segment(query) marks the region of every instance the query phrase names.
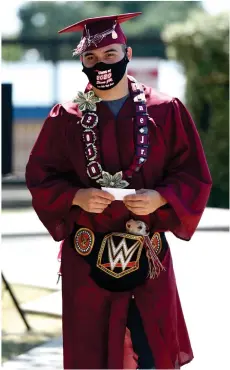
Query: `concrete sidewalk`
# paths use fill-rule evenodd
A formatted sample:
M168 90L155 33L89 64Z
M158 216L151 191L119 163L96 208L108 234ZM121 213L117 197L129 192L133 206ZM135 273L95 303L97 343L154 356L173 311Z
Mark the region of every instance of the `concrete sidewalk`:
M62 356L62 338L57 338L57 339L50 341L43 345L35 348L31 350L26 353L16 357L10 361L8 361L2 364L2 369L7 370L28 370L40 368L43 370L63 370L62 361L63 363Z

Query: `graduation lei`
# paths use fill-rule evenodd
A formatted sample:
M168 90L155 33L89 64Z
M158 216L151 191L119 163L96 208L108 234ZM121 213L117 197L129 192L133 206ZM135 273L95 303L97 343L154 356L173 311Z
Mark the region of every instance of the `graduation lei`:
M85 154L87 162L87 173L89 177L104 187L123 188L129 186L129 182L126 180L131 180L134 173L139 171L147 159L149 142L148 131L148 121L149 117L147 111L145 95L143 91L142 85L137 82L133 77L129 76L131 84L131 96L135 105L136 116L135 119L135 151L132 163L127 170L121 171L113 175L107 172L103 171L100 159L100 147L98 131L98 116L96 113L96 104L100 102L100 98L96 96L92 90L86 93L79 92L73 102L78 104L78 108L84 113L81 120L81 124L83 131L82 136L85 146Z

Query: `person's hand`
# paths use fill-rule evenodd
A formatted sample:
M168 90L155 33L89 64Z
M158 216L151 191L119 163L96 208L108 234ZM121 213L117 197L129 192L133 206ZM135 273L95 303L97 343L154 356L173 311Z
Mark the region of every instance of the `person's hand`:
M115 199L112 195L107 192L104 191L96 188L90 188L86 189L79 189L76 193L72 203L72 205L76 205L80 207L84 210L91 213L102 213L107 206Z
M154 190L146 189L141 189L136 192L136 194L130 195L125 196L123 201L124 201L125 206L133 213L137 215L147 215L154 212L157 209L167 203L166 199L161 196L160 193Z

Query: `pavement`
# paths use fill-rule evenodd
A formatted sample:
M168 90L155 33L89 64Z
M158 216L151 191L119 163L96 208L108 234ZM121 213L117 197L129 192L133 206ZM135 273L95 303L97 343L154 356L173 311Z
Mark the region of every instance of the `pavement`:
M41 346L35 348L31 350L24 354L18 356L12 360L6 362L2 364L2 369L9 370L28 370L40 368L43 370L52 370L54 369L59 370L63 370L62 361L63 354L62 349L62 338L60 337L48 342Z
M176 238L171 233L167 233L167 238L170 244L177 284L184 313L195 357L191 363L182 368L186 370L214 369L227 368L229 348L228 349L230 326L228 325L230 308L226 298L226 292L230 288L226 285L230 278L229 262L230 258L229 237L229 210L206 208L197 230L190 242L185 242ZM56 285L59 263L56 258L59 250L59 244L53 240L30 206L30 196L21 184L22 192L15 193L15 185L11 189L3 187L2 196L1 230L2 236L2 271L10 283L18 283L28 285L45 287L53 289L53 293L45 297L21 306L27 312L37 312L61 317L61 284ZM34 369L39 367L43 369L62 369L62 338L57 338L33 349L2 364L2 369ZM15 209L12 205L17 197L19 207Z
M2 180L2 209L14 209L30 207L32 206L32 199L30 193L27 188L25 184L25 178L23 177L18 177L11 175L7 175L9 176L4 176Z

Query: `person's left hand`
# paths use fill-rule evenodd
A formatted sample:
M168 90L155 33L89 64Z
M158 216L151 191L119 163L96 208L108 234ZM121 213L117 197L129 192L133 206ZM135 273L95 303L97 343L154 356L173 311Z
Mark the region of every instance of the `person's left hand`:
M166 199L161 196L160 193L154 190L146 189L141 189L136 192L136 194L132 195L128 195L124 197L124 203L127 208L128 209L133 213L137 215L147 215L154 212L157 209L167 203Z

